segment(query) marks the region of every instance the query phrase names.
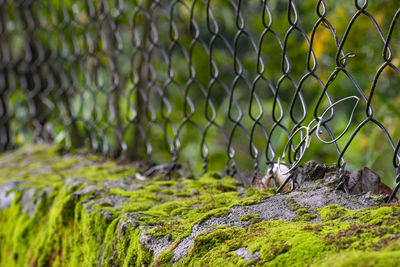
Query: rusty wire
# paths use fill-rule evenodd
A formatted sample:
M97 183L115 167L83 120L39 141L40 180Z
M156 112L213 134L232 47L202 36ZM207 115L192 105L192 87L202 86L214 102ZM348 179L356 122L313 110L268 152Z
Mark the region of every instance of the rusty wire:
M0 149L4 151L29 141L38 140L61 143L66 151L82 147L127 161L172 162L171 170L178 164L194 165L201 160L203 172L220 167L215 162L223 158L227 174L240 177L247 183L243 170L254 169L250 176L256 177L273 164L285 161L293 171L307 153L310 145L321 142L335 151L338 167L343 171L347 163L346 152L355 142L366 125L373 124L382 131L393 153L393 166L397 173L395 194L400 186L400 140L396 143L394 138L399 136L398 131L389 131L384 123L376 118L373 106L375 92L379 91L383 73L389 69L398 78L400 71L394 61L397 56L392 47L398 47L399 36L396 29L400 8L395 6L392 13L384 15L392 21L383 25L369 12L368 1L345 1L349 20L340 34L335 26L334 10L324 0L304 1L253 1L143 0L137 1L115 0L58 1L50 0L0 0ZM362 86L350 64L359 60L356 52L347 49L346 44L362 38L354 26L365 17L377 34L375 41L381 51L372 50L372 54L382 54L381 63L369 67L375 73L369 84ZM325 73L320 72L323 59L314 49L321 42L320 33L324 29L333 41L330 46L336 53L325 63ZM338 134L332 121L343 115L336 106L347 101L347 126ZM335 82L347 80L347 90L338 90ZM301 13L311 2L313 15ZM296 53L304 55L303 61L292 59ZM360 116L359 108L365 109L365 114ZM303 22L312 16L315 20Z

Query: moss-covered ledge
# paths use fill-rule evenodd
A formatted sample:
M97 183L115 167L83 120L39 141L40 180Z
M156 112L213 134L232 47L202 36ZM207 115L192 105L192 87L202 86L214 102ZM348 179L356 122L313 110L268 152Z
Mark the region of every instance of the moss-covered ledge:
M370 194L355 196L348 196L320 182L290 193L274 195L273 190L243 189L234 179L210 173L195 179L186 178L167 180L160 176L150 179L144 178L131 166L121 166L113 162L103 162L98 156L76 155L59 155L56 147L45 145L33 145L0 155L0 266L169 266L173 264L177 266L307 266L398 266L400 262L400 208L397 204L379 205L383 197Z

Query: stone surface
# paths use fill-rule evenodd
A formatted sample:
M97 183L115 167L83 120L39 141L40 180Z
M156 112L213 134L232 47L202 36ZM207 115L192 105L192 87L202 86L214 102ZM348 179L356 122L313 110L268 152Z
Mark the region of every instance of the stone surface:
M260 256L260 252L258 251L257 250L254 254L249 251L248 248L249 247L244 247L237 249L235 252L237 257L243 257L243 260L247 262L253 260L257 260Z
M400 219L400 208L398 204L382 205L385 195L378 195L379 177L367 168L349 174L348 186L353 194L349 195L334 189L339 180L336 168L311 161L298 169L296 180L297 190L275 194L273 189L242 188L233 178L223 178L213 173L192 179L168 179L159 173L153 178L145 177L144 172L110 162L104 162L90 155L59 155L54 147L44 146L26 147L0 157L0 265L23 266L75 266L79 265L118 266L191 266L220 266L224 264L235 266L291 265L295 264L318 265L347 266L350 260L357 261L356 265L367 266L371 263L392 266L400 262L392 259L400 259ZM333 257L340 257L341 263L333 261ZM346 258L341 256L351 252ZM372 249L375 253L366 253Z
M15 192L11 191L18 185L18 182L14 181L11 181L0 184L0 209L5 209L11 206L13 200L15 196Z
M370 192L378 194L379 193L380 177L369 169L369 168L366 167L362 168L362 169L350 172L347 184L348 184L348 188L351 194L361 194L366 192Z

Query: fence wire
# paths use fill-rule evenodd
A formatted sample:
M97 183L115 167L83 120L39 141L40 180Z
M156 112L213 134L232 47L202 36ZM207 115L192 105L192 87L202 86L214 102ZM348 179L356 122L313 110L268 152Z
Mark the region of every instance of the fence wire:
M225 166L228 174L255 178L261 175L273 164L285 162L291 171L306 159L319 159L336 162L343 171L347 164L353 166L354 156L374 158L376 164L391 162L395 171L396 192L400 184L400 159L399 110L400 39L398 21L400 10L398 1L336 1L310 0L306 1L176 0L172 1L154 0L95 0L69 1L47 0L0 0L0 149L4 151L33 140L61 143L66 150L85 148L127 161L167 162L204 172ZM244 175L244 170L252 170L251 174Z

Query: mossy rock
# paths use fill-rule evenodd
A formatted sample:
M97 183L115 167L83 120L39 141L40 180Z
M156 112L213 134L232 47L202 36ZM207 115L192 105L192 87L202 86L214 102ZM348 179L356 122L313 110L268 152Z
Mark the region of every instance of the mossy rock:
M131 166L103 160L99 157L86 154L60 155L56 147L41 144L28 146L0 155L0 266L171 266L308 266L396 266L400 264L400 208L397 204L381 205L373 200L382 199L375 195L349 196L319 184L315 188L276 195L273 189L260 190L255 188L244 190L235 179L209 173L195 179L176 178L170 180L136 178L137 170Z

